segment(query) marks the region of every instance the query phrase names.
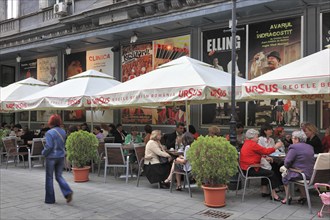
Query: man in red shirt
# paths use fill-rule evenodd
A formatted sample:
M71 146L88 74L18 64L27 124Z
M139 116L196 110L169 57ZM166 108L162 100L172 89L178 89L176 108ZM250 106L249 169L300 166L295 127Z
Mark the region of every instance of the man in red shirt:
M274 147L268 148L263 147L258 144L258 138L259 132L254 129L249 129L246 133L246 139L244 143L240 152L240 166L245 174L248 169L250 165L260 164L260 161L263 155L268 155L274 152L278 148L282 147L283 143L281 142L277 142ZM270 179L272 186L272 194L275 201L281 201L281 198L276 194L275 190L279 185L280 181L277 178L273 171L271 170L264 169L260 167L257 167L249 169L249 176L266 176ZM262 195L266 195L266 192L262 192Z

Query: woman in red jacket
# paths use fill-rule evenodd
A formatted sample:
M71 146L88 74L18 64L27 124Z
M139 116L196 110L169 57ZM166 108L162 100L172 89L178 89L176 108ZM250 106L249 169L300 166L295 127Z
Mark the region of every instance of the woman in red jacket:
M240 166L245 174L249 166L256 164L260 164L260 161L263 155L268 155L274 152L283 145L281 142L276 143L274 147L266 148L263 147L258 144L259 132L254 129L248 129L245 135L246 139L244 143L240 152ZM257 167L249 169L249 176L266 176L270 179L272 186L272 194L275 201L281 201L281 198L276 194L275 190L279 185L279 181L276 176L272 170L267 170L260 167ZM265 194L267 192L261 192Z

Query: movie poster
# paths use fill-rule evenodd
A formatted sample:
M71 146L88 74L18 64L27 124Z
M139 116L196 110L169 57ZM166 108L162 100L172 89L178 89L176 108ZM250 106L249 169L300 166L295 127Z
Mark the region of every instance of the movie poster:
M26 78L32 77L36 79L37 79L37 60L31 60L29 61L25 61L20 63L20 69L19 80L28 79ZM28 121L29 119L29 111L24 111L19 113L20 121ZM30 120L32 121L36 121L37 120L37 116L36 111L31 111L31 116Z
M152 46L152 42L148 43L135 45L131 45L122 47L122 82L127 81L144 74L152 70L152 53L153 55ZM152 109L132 108L126 108L122 110L122 124L152 124Z
M301 17L293 18L279 20L275 20L249 25L248 54L248 79L252 79L264 74L298 59L301 57ZM265 123L269 123L273 125L298 126L300 123L300 107L299 102L293 100L276 99L272 100L251 101L248 105L248 126L259 126Z
M109 48L105 48L96 50L93 50L87 51L86 62L87 70L93 69L100 72L107 74L111 76L114 76L113 71L114 73L114 56L110 46Z
M58 58L59 57L55 56L54 57L50 57L37 59L37 72L38 80L42 81L46 83L50 86L52 86L58 83ZM56 110L50 110L48 111L37 111L37 121L44 121L42 122L48 121L49 117L57 112Z
M162 39L153 41L153 66L155 70L159 66L168 62L176 59L183 56L190 56L191 51L190 46L190 35L185 35L181 36ZM175 106L173 107L161 107L157 109L152 110L153 114L152 121L153 124L166 125L175 125L179 122L186 123L186 111L185 106Z
M64 79L68 79L68 78L83 72L84 71L86 71L86 52L84 51L85 52L74 53L69 55L65 55L64 60ZM72 121L85 122L86 120L86 114L85 110L74 110L70 111L64 111L64 121Z
M330 46L330 13L323 13L322 16L322 41L321 46L322 44L322 50L326 48L327 44L328 45ZM324 129L328 128L330 125L330 101L322 101L322 105L323 111L322 110L323 115L322 124Z
M180 36L171 38L167 38L153 41L154 54L153 55L153 65L154 69L163 64L180 57L183 56L190 56L190 35L183 35L185 36Z
M322 16L322 46L322 50L326 48L327 45L330 45L330 13L323 13Z
M93 69L100 72L107 74L111 76L114 76L114 56L112 51L111 50L111 46L107 48L99 49L95 50L91 50L86 52L86 62L87 70ZM111 110L98 110L96 111L87 111L86 114L86 120L87 122L91 122L91 118L92 118L91 114L93 113L93 122L99 122L97 123L106 122L113 122L113 111Z
M64 78L65 80L68 79L68 78L83 72L84 71L86 71L86 52L84 51L82 52L74 53L69 55L65 55L64 60Z
M37 60L31 60L29 61L25 61L20 63L20 71L19 80L28 79L26 78L32 77L36 79L37 79Z
M232 72L232 59L231 61L232 41L231 32L223 32L229 28L225 28L221 29L217 29L203 32L203 47L202 51L203 55L202 57L204 62L211 64L214 68L230 73ZM229 125L230 118L231 112L231 103L220 103L216 104L202 104L202 124L212 124ZM245 66L246 54L246 33L245 28L243 31L243 27L237 27L238 30L236 34L236 43L235 66L235 72L236 76L240 77L245 78L246 74ZM236 121L245 124L246 106L245 102L236 102Z

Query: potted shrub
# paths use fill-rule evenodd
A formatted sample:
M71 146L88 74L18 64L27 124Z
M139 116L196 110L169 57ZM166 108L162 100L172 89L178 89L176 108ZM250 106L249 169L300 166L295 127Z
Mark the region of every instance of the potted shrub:
M4 129L0 129L0 158L2 155L1 154L3 151L3 145L2 138L6 136L6 131Z
M71 133L67 138L66 143L66 148L67 158L72 164L72 168L75 182L84 182L89 180L89 172L90 166L87 165L93 160L97 161L99 160L97 151L99 144L99 142L95 135L86 131L81 130L76 132Z
M202 187L204 191L205 205L212 207L220 207L225 206L225 193L227 188L227 184L232 176L236 174L238 163L238 154L236 148L229 143L226 138L222 137L200 136L197 140L193 142L187 154L187 158L192 167L192 173L198 185Z

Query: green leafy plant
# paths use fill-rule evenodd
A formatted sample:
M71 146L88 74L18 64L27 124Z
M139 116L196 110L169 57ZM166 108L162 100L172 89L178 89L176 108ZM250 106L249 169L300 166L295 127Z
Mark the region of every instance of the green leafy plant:
M9 131L5 129L0 129L0 152L2 150L3 146L2 138L7 136L9 133Z
M230 142L223 137L200 136L197 140L193 142L187 154L187 158L190 163L192 167L192 172L195 178L198 185L200 186L201 184L211 186L216 186L228 183L231 177L237 173L238 159L238 154L236 148L230 144Z
M81 131L74 132L69 135L66 141L66 146L67 156L68 160L73 162L73 166L76 167L81 168L88 165L88 163L92 160L97 161L99 160L98 156L97 151L99 144L99 142L95 135L86 131L79 130Z

